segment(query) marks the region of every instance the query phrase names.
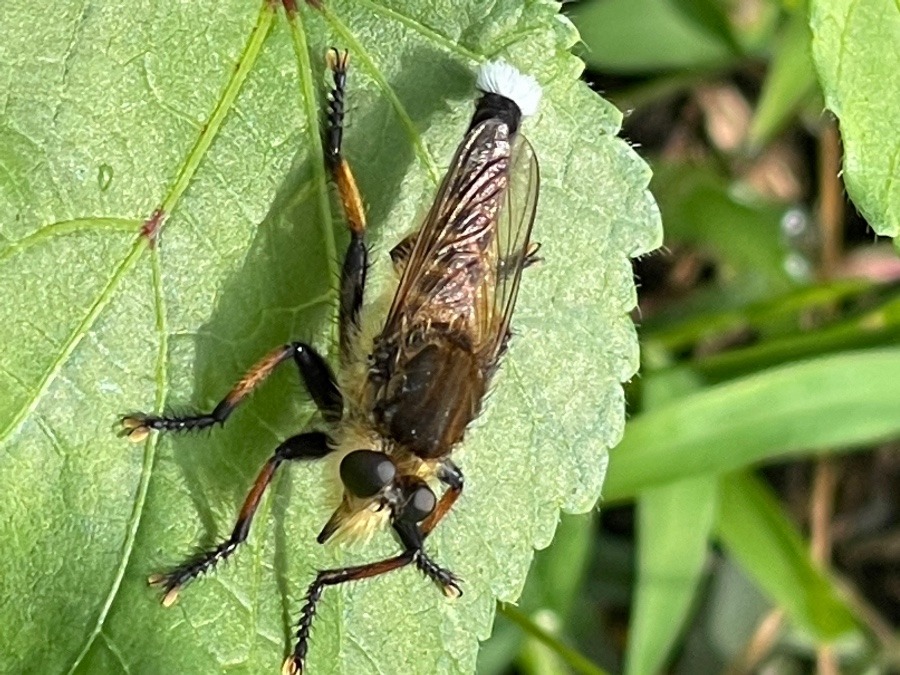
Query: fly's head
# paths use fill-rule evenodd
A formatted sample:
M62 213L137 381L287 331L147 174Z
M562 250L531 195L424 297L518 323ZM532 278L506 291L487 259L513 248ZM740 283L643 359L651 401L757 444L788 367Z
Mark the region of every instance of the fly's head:
M366 538L389 522L416 525L425 519L434 511L437 501L434 491L429 487L423 475L429 473L427 465L417 460L398 462L395 457L379 450L359 449L347 454L340 463L340 477L344 488L342 501L317 537L318 543L323 543L339 533L350 538Z

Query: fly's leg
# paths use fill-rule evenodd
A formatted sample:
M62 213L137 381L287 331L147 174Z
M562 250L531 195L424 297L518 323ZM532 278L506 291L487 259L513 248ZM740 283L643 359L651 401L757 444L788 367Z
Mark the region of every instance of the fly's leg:
M282 671L283 675L300 675L303 671L305 658L308 652L310 630L320 601L326 587L341 584L346 582L370 578L401 568L413 562L417 552L409 550L396 556L380 561L363 565L320 571L308 588L305 598L305 603L301 611L300 620L295 635L297 642L292 654L285 660Z
M519 267L525 269L544 260L539 255L539 251L542 245L538 242L530 242L527 250L501 258L498 262L498 269L499 275L502 279L506 279L515 274Z
M458 597L462 595L462 590L459 585L461 580L453 573L434 562L424 551L424 540L427 535L419 525L407 523L402 521L394 521L393 526L406 550L415 552L413 561L418 569L429 579L435 583L447 597Z
M345 106L345 98L349 52L330 49L327 54L326 63L333 76L333 86L329 94L325 115L324 146L325 162L335 184L350 232L350 242L346 251L341 272L339 314L340 344L342 362L348 362L352 356L354 339L358 332L360 311L363 302L368 264L368 251L365 241L366 218L361 196L351 169L342 152Z
M187 431L201 429L224 423L237 406L247 398L280 364L293 359L297 366L301 377L307 389L326 421L334 422L341 418L343 403L333 372L323 357L310 345L298 341L280 347L268 354L252 367L211 412L187 416L160 416L138 413L127 415L121 421L123 432L131 441L140 442L152 431Z
M229 537L213 548L187 561L178 567L166 573L153 575L148 579L151 585L159 586L164 593L162 601L164 606L170 606L176 601L181 588L190 581L211 570L221 561L232 555L248 536L253 519L261 500L280 465L285 461L308 460L316 460L332 452L327 435L321 432L309 432L289 438L278 447L259 473L241 508L232 532Z
M293 653L284 661L283 675L300 675L303 671L304 663L308 650L311 627L317 611L317 607L326 587L357 580L375 577L406 566L412 563L442 588L448 597L458 597L461 593L457 578L450 572L441 568L428 558L422 548L424 538L416 525L399 521L393 524L406 548L403 553L388 559L364 565L321 571L308 588L295 635L297 641Z
M423 536L427 537L453 506L461 494L464 486L464 478L460 469L450 459L445 459L438 468L437 475L438 479L448 487L438 502L434 510L419 526Z
M401 531L395 524L395 528L404 543L420 551L415 561L417 568L427 577L437 584L444 594L449 597L458 597L463 593L459 585L460 580L456 575L436 564L424 551L424 540L451 509L461 494L464 486L464 479L461 471L450 459L445 459L438 468L437 478L448 487L429 516L413 530Z
M297 642L293 652L284 663L283 675L297 675L302 673L305 659L307 654L311 628L319 603L326 587L351 581L374 577L413 564L427 577L439 586L447 597L459 597L462 593L457 576L436 564L424 551L425 532L420 524L428 521L423 516L425 512L437 512L434 494L422 481L411 483L405 495L404 504L392 513L392 525L404 548L401 554L384 560L364 565L321 571L308 588L296 633ZM452 462L445 459L438 474L458 494L462 487L462 474ZM447 498L447 492L441 501L451 505L454 498Z

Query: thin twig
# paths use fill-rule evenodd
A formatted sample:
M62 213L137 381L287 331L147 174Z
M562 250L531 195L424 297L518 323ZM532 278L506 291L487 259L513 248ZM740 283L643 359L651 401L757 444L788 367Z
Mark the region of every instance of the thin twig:
M728 675L740 675L753 671L760 662L768 655L779 636L784 623L785 613L781 608L774 608L762 618L752 636L740 654L730 666L727 671Z
M841 147L838 132L834 122L828 122L824 126L820 135L820 146L818 168L819 199L818 208L818 220L821 231L822 242L821 259L819 268L820 278L826 281L833 277L843 252L844 199L842 183L840 179L840 165Z

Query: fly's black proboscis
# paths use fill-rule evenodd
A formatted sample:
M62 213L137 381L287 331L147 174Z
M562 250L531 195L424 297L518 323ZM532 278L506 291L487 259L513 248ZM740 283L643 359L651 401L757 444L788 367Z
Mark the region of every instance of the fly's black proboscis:
M480 93L472 119L421 227L396 245L390 254L397 280L387 317L372 315L364 301L368 260L365 211L353 174L341 148L349 53L331 49L326 60L334 80L325 111L325 161L336 187L351 237L340 273L338 371L312 346L299 341L276 348L255 364L211 412L188 416L127 415L122 421L124 435L141 442L149 433L201 429L224 423L231 414L279 365L292 360L323 421L321 428L294 435L281 443L261 469L240 510L231 535L216 546L168 572L151 576L150 583L162 589L164 606L174 603L182 587L234 553L246 539L261 499L279 467L287 461L311 461L338 454L343 498L317 537L319 543L346 538L366 538L385 526L393 529L402 549L397 556L365 564L321 571L307 589L295 635L295 647L284 663L285 675L302 673L316 607L328 586L374 577L412 564L448 596L460 595L460 580L426 553L426 539L463 493L463 473L450 458L481 406L510 338L510 321L524 268L534 260L537 247L530 239L538 199L539 169L534 150L519 130L524 117L535 114L542 91L536 81L503 61L486 62L478 72L476 86Z

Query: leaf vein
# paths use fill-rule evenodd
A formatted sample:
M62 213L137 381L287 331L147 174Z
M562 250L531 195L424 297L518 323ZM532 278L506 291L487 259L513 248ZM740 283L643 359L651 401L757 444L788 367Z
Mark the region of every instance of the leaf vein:
M196 141L189 151L170 190L162 202L161 209L165 215L169 215L190 184L196 172L213 142L239 94L248 75L255 63L272 26L274 15L273 6L268 0L264 0L255 25L242 51L234 70Z
M837 66L836 82L840 85L842 78L842 74L845 61L845 57L848 35L851 31L851 18L860 0L853 0L847 10L844 25L839 40L839 48Z
M107 228L118 231L135 231L140 225L140 221L131 219L108 217L86 217L65 221L60 221L42 226L36 231L17 240L10 242L4 250L0 251L0 262L30 247L56 237Z
M121 666L124 673L129 674L131 672L121 652L111 639L105 632L101 632L101 636L109 651L116 659Z
M319 118L318 104L312 79L311 63L305 31L299 13L291 12L288 16L293 47L297 61L300 84L301 104L308 120L307 128L309 136L312 160L312 169L315 183L318 188L323 240L325 247L325 255L329 268L329 273L333 279L339 276L336 241L330 205L330 197L325 167L324 152L317 122ZM333 326L331 340L333 345L337 343L336 322ZM332 293L336 298L337 289L333 288Z
M102 607L95 626L68 672L72 674L87 655L97 637L102 634L103 627L119 590L132 554L138 530L140 525L153 468L159 436L154 434L145 443L141 472L137 488L137 493L123 544L121 559L108 595ZM166 375L167 341L164 295L162 288L162 277L158 249L154 248L151 252L151 263L156 325L159 341L156 375L157 387L156 405L158 410L164 405L167 388Z
M50 364L34 389L20 408L12 417L7 425L0 432L0 444L6 441L35 409L71 355L91 328L103 310L108 304L121 281L143 251L146 244L145 240L137 240L131 250L117 267L110 279L83 319L66 340L59 353Z

